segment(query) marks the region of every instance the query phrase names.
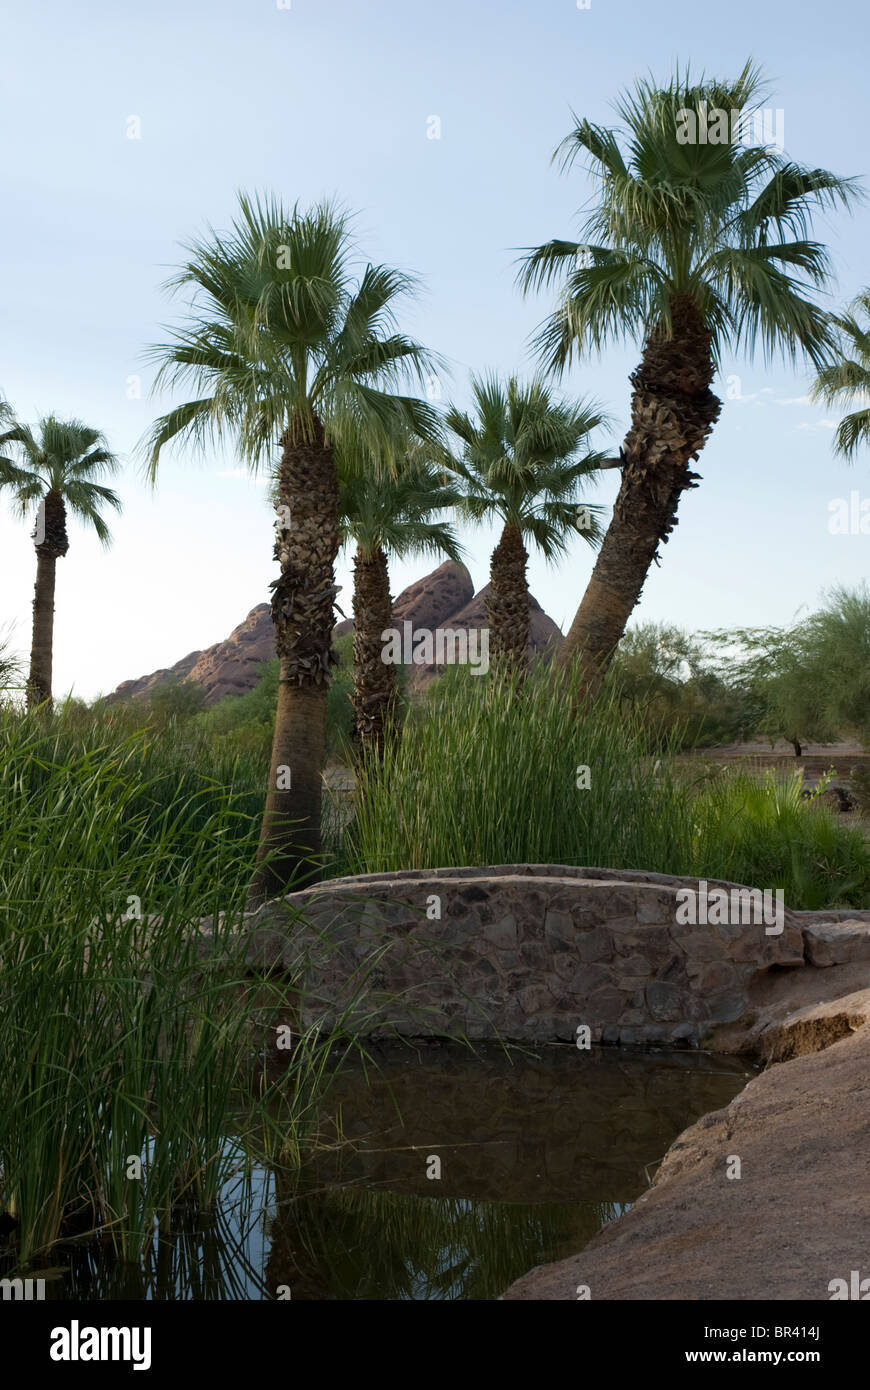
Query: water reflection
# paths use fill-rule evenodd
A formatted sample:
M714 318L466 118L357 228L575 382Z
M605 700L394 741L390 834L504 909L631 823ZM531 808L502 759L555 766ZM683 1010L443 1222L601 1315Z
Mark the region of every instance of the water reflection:
M179 1214L169 1235L156 1242L142 1265L122 1266L94 1242L71 1243L51 1255L53 1268L64 1272L47 1283L47 1298L198 1299L268 1299L321 1300L493 1299L533 1265L575 1253L644 1191L663 1155L680 1130L704 1113L726 1105L751 1074L742 1063L695 1052L631 1054L615 1049L540 1048L523 1052L431 1044L418 1049L393 1045L372 1053L376 1066L351 1065L334 1080L323 1109L323 1148L294 1176L258 1169L251 1184L225 1190L220 1210L208 1221Z

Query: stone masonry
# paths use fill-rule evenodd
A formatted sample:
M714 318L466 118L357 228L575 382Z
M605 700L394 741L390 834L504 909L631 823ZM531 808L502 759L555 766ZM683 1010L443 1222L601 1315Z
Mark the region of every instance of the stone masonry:
M285 971L299 1026L349 1027L373 1037L447 1035L535 1042L572 1041L580 1026L588 1026L592 1042L632 1044L699 1044L719 1026L739 1020L749 1008L749 988L768 971L805 965L804 915L784 910L780 934L769 933L761 920L696 925L678 920L679 890L698 889L698 881L649 873L563 866L514 865L478 868L413 871L332 880L266 905L245 919L251 968ZM738 887L709 880L709 891Z

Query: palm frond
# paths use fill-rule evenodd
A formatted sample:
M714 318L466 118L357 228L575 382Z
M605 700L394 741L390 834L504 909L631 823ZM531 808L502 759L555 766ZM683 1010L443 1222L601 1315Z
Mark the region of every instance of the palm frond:
M555 397L541 377L523 383L514 376L503 382L492 374L472 378L473 412L449 408L444 421L456 441L446 466L461 492L460 512L468 521L479 522L490 516L521 528L549 558L560 554L574 528L575 506L587 481L600 466L604 455L589 448L589 435L607 421L603 411L595 402L569 402Z
M750 60L732 81L677 71L664 86L643 78L616 105L623 126L609 129L578 118L555 154L565 171L582 155L594 184L592 205L577 241L555 240L525 252L518 278L525 293L558 283L559 291L554 311L533 337L532 346L542 367L558 376L575 357L625 339L644 344L652 335L672 332L671 305L676 297L693 299L712 337L711 354L715 366L727 348L756 349L793 360L798 353L818 367L831 349L831 324L818 296L830 282L830 261L825 247L811 236L813 212L851 207L862 194L857 181L819 168L805 168L764 143L750 144L744 126L765 88L759 68ZM685 138L689 118L705 121L714 112L716 139Z
M188 257L169 287L193 291L187 321L148 353L158 368L154 389L193 387L196 398L160 417L141 446L153 480L164 445L176 437L199 448L230 435L243 458L255 471L270 460L275 447L289 432L298 439L315 437L317 418L337 445L357 429L370 434L373 447L385 449L408 427L435 436L439 423L435 412L423 401L400 393L412 381L422 381L438 360L396 327L398 302L417 288L413 277L388 267L368 265L356 284L348 267L353 250L347 213L326 202L307 210L284 206L276 197L239 195L239 212L227 234L214 231L186 247Z

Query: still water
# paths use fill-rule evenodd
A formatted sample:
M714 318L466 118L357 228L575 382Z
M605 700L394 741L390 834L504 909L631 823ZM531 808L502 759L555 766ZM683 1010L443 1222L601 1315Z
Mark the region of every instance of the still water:
M374 1300L490 1300L536 1264L574 1254L645 1191L673 1138L701 1115L726 1105L753 1074L744 1061L697 1052L638 1053L610 1047L581 1052L567 1045L506 1050L431 1044L419 1047L391 1045L374 1051L376 1068L355 1063L342 1072L329 1091L326 1142L296 1180L259 1169L246 1199L228 1187L219 1210L208 1223L179 1216L175 1227L140 1266L119 1266L91 1243L68 1243L54 1252L46 1298Z

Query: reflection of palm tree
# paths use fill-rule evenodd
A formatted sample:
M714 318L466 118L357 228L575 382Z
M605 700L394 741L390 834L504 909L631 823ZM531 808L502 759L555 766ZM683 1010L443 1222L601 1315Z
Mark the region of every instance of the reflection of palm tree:
M271 1293L281 1284L290 1284L294 1298L327 1300L492 1300L533 1265L578 1252L618 1211L608 1202L525 1205L422 1196L357 1188L320 1191L294 1200L285 1186L273 1226L266 1281Z

